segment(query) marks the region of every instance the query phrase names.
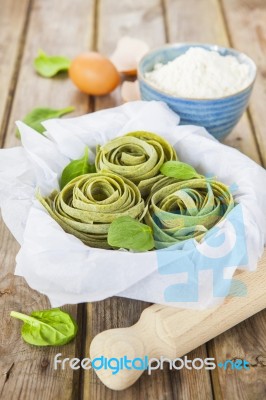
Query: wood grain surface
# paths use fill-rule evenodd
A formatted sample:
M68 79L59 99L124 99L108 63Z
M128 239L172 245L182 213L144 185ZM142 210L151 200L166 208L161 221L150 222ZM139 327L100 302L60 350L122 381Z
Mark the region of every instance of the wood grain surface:
M20 144L14 135L14 121L21 118L34 107L45 106L57 108L74 105L76 115L121 104L119 88L110 95L99 98L89 98L77 91L65 74L52 79L45 79L36 75L32 67L32 62L40 47L49 54L60 54L72 57L85 49L96 49L108 55L114 50L117 40L123 35L130 35L146 40L152 48L167 41L176 42L188 41L217 43L226 46L231 45L253 57L259 68L257 81L248 111L225 142L239 149L256 161L266 165L265 107L266 85L266 46L266 2L262 0L126 0L120 2L113 0L64 0L56 2L52 0L1 0L0 11L0 140L6 148ZM52 363L54 355L60 351L63 357L87 357L91 339L104 329L129 326L137 321L141 312L149 304L126 299L114 298L87 305L65 307L78 318L80 330L76 341L62 348L46 349L33 348L22 342L19 331L20 323L8 317L11 309L27 312L49 306L48 299L29 288L22 278L14 277L15 256L19 247L1 220L0 229L0 398L4 400L68 400L72 399L99 400L133 400L137 399L180 400L233 399L260 400L266 397L266 349L265 312L261 312L189 354L189 358L213 356L218 360L232 358L244 358L252 362L252 368L248 375L231 371L215 370L211 375L205 371L155 371L151 378L144 374L133 387L123 392L114 392L104 387L93 372L83 371L73 373L70 369L54 371Z
M130 359L137 357L143 358L147 355L150 360L154 358L158 359L162 356L168 359L174 359L184 355L201 344L215 337L233 326L265 308L266 302L266 293L264 285L266 278L266 250L255 272L243 271L238 273L236 279L247 288L248 296L241 295L241 288L237 296L230 296L219 306L203 310L196 310L177 308L156 304L145 309L137 323L130 327L106 330L94 337L90 349L90 355L92 359L103 356L108 359L126 356ZM108 387L115 390L123 390L134 384L144 371L140 370L129 370L125 369L115 374L109 369L102 369L96 372L103 383ZM225 359L215 358L218 364Z
M266 309L223 334L208 344L208 352L218 359L225 359L229 353L231 358L245 358L251 362L251 369L247 375L242 372L238 375L236 371L213 371L214 393L218 399L227 399L233 396L246 400L252 399L260 400L266 397L266 317ZM221 9L227 29L229 44L253 58L258 68L257 77L247 116L247 121L253 133L257 146L257 159L253 154L253 148L250 157L266 166L266 139L265 124L266 118L262 111L263 105L266 101L266 61L265 57L266 45L266 3L262 0L240 1L234 0L222 0ZM248 154L247 149L251 143L245 135L240 142L245 143L244 153Z
M0 49L0 86L1 90L0 103L0 145L3 144L4 136L9 117L9 113L13 99L14 90L16 85L17 78L20 65L20 60L23 48L23 42L27 28L29 13L30 0L22 0L18 2L15 0L1 0L0 23L1 42Z
M262 24L264 14L266 10L266 2L262 6L262 1L246 2L234 0L223 0L223 4L216 0L211 1L207 0L198 1L190 0L183 1L165 0L168 20L169 41L210 42L225 46L233 46L237 49L247 52L254 59L258 66L258 77L262 74L266 67L261 68L265 60L260 51L256 53L253 49L258 47L258 40L251 40L250 36L251 32L246 26L246 18L252 25L259 25L262 32L266 35L266 26ZM240 398L245 393L244 399L259 399L266 395L266 372L260 364L258 368L253 367L250 373L251 379L246 379L243 371L241 375L241 379L237 379L237 372L218 370L212 371L212 380L215 384L213 389L215 398L221 399ZM243 329L246 333L245 338L250 337L252 344L254 335L253 330L254 323L261 327L265 321L266 311L262 312L220 336L207 344L207 353L219 360L241 357L250 360L251 354L247 349L255 351L253 346L248 347L240 334ZM257 136L257 129L255 129L253 111L251 107L249 112L244 115L229 137L225 139L225 143L240 150L259 163L265 159L266 149L266 143ZM252 98L253 103L256 97L263 104L261 91L265 91L266 80L264 76L263 82L257 82ZM262 345L258 350L257 358L266 353L266 331L261 329L259 333L259 341ZM230 14L232 23L227 25L227 20ZM262 134L265 140L265 128ZM260 14L259 20L254 16ZM249 14L253 12L253 19ZM242 41L236 40L240 37ZM245 40L242 39L245 34Z
M258 71L255 85L250 103L249 112L250 119L255 131L256 139L258 143L258 149L265 167L266 165L266 145L265 122L266 85L266 4L264 0L251 0L247 1L239 0L222 0L222 8L224 15L225 21L228 27L228 32L230 39L230 44L240 50L248 54L257 63Z
M18 245L4 226L1 219L1 245L0 258L1 262L0 311L1 328L0 333L0 399L15 399L43 399L47 400L76 398L79 388L77 384L79 376L70 369L54 371L53 362L55 354L61 352L63 357L74 357L80 350L82 323L77 305L65 307L74 317L79 319L80 333L77 340L63 347L47 348L37 348L27 345L21 340L20 333L21 323L9 317L10 310L16 310L27 313L39 309L49 308L50 304L46 298L35 291L31 290L22 278L13 276L15 261L15 256L18 250ZM65 74L56 79L45 79L39 76L34 72L32 64L39 48L43 49L49 54L59 54L63 51L68 56L72 57L86 47L91 39L92 25L88 23L92 5L89 1L78 0L74 2L70 0L65 0L56 4L51 0L38 0L31 3L30 14L28 18L28 25L21 40L23 44L21 60L15 61L20 64L15 94L11 105L10 116L4 147L18 145L19 141L15 137L15 128L14 121L21 118L34 107L43 106L48 106L52 108L62 108L69 105L75 105L77 114L86 113L88 109L88 98L77 91ZM16 13L22 12L20 2L1 1L1 9L4 5L9 8L11 4ZM12 24L10 31L16 31L19 22L15 19L8 22ZM71 14L71 25L67 19ZM0 29L6 29L5 25L0 25Z

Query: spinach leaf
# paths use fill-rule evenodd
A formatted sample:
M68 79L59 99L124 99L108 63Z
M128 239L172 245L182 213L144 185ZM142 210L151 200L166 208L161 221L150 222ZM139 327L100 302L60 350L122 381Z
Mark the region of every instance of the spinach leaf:
M95 167L96 166L89 163L88 147L85 148L84 156L80 159L71 161L64 169L60 180L60 189L64 189L62 188L73 179L81 175L87 174L88 173L92 173L96 171Z
M34 60L34 67L35 69L41 76L49 78L54 76L58 73L62 71L67 71L69 68L71 61L69 58L62 56L49 56L44 52L40 49L37 56Z
M21 330L22 337L26 343L38 346L56 346L63 345L71 341L76 336L78 327L72 316L58 308L32 312L30 316L14 311L9 314L13 317L22 320L24 323Z
M150 250L154 248L154 241L152 231L150 227L128 216L121 216L114 220L111 224L108 231L108 236L107 240L109 245L114 247L121 248L138 251L146 251Z
M41 123L42 122L48 119L57 118L59 118L64 115L68 113L71 113L75 108L71 106L61 109L39 108L35 108L30 112L23 118L23 122L40 133L43 133L45 130ZM20 134L17 128L16 132L16 136L20 139Z
M182 162L176 161L167 161L161 166L160 171L162 174L168 177L172 177L177 179L180 180L187 180L195 178L199 178L203 177L199 174L197 172L191 165Z

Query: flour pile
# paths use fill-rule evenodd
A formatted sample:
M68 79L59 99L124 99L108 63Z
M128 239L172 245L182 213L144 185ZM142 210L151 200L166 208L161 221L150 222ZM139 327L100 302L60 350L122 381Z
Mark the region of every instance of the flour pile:
M198 99L212 99L232 95L246 88L252 82L248 65L239 62L235 56L223 56L215 51L211 51L198 47L191 47L186 53L163 65L159 63L155 65L154 70L145 74L145 78L155 85L159 89L175 96Z

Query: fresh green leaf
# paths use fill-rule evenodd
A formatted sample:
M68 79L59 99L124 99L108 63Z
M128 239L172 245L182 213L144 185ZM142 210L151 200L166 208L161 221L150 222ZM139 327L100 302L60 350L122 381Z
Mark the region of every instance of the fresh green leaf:
M190 165L182 162L176 161L167 161L161 166L160 171L162 174L168 177L172 177L177 179L180 180L187 180L195 178L201 178L201 175L197 173L197 171Z
M128 216L121 216L114 220L111 224L108 231L108 244L113 247L122 248L138 251L146 251L150 250L154 248L154 241L152 231L150 227Z
M14 311L9 314L13 317L22 320L24 323L21 330L22 337L26 343L38 346L56 346L63 345L71 341L76 336L78 327L72 316L67 313L62 311L58 308L32 312L30 316Z
M57 118L59 118L64 115L72 112L75 108L71 106L61 109L40 108L36 108L34 109L30 112L23 118L23 122L35 130L40 133L44 133L45 129L41 123L42 122L48 119ZM17 128L16 132L16 136L20 139L20 134Z
M84 156L80 159L71 161L63 170L60 182L60 187L61 189L69 182L73 179L81 175L87 174L88 173L92 173L96 171L95 166L89 163L88 147L85 148Z
M49 78L54 76L58 73L63 71L67 71L69 68L71 61L69 58L62 56L49 56L44 52L40 49L37 56L34 60L34 67L35 69L41 76Z

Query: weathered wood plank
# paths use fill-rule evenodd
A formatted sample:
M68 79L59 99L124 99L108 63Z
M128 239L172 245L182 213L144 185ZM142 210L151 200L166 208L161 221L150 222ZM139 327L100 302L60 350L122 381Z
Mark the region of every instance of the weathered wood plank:
M174 42L200 42L217 44L223 46L229 46L229 42L221 11L218 0L211 1L205 0L198 1L196 0L164 0L165 4L169 41ZM245 114L239 122L231 134L225 139L225 143L240 150L251 158L258 162L260 160L255 139L251 127Z
M1 90L0 97L0 144L1 144L4 136L10 108L12 100L12 96L16 81L18 71L21 52L26 29L26 24L29 11L30 0L22 0L18 2L15 0L1 0L0 25L0 86Z
M37 105L46 105L62 107L70 104L70 98L78 107L80 112L87 112L87 97L79 94L72 86L71 82L60 79L46 80L36 76L31 70L31 62L38 48L42 47L48 52L58 53L62 47L64 53L70 56L88 46L89 41L83 34L90 28L85 26L85 17L88 13L89 4L82 1L70 2L66 1L56 4L56 11L54 2L37 0L35 4L28 35L19 82L11 117L6 145L15 145L13 120L22 117L28 110ZM29 351L27 346L20 343L17 326L13 326L8 315L11 308L17 309L23 305L23 311L28 312L33 309L47 306L47 300L35 292L28 289L23 281L8 274L1 283L0 292L1 307L3 326L9 331L4 331L0 341L0 351L6 350L0 364L0 392L4 398L39 399L70 398L73 380L68 371L57 376L50 365L55 353L62 352L68 358L78 352L71 344L62 349ZM107 54L112 52L117 39L123 34L144 38L153 45L160 45L163 41L164 30L161 18L161 6L159 1L126 1L121 4L110 0L102 1L98 11L104 22L99 31L99 50ZM121 393L112 393L97 381L94 374L85 373L84 382L84 399L128 399L165 398L186 399L197 398L202 390L208 400L212 396L203 389L205 380L197 374L195 379L192 374L183 376L185 370L180 373L164 371L155 374L153 379L144 376L133 388ZM88 322L87 326L88 340L82 356L88 356L90 338L102 330L118 326L130 325L136 321L145 304L124 299L116 298L89 305L87 309ZM17 246L9 234L5 230L0 256L0 262L3 258L5 274L13 271L12 265ZM253 159L258 159L255 142L242 141L242 137L251 136L251 131L247 122L242 122L243 127L236 132L241 139L231 143L238 147L238 142L243 142L242 151L248 152ZM201 36L202 28L198 22L197 4L206 4L205 1L190 3L181 1L174 3L183 4L176 22L190 10L195 13L196 20L193 25ZM114 94L96 100L96 109L117 105L119 101L119 90ZM190 357L205 356L205 351L202 347ZM68 16L66 23L62 25L61 13ZM173 8L168 8L168 15L172 16ZM76 307L68 307L73 312ZM33 32L39 39L32 37ZM45 35L41 30L40 26L45 30ZM16 363L12 367L13 357ZM30 83L27 76L32 76ZM117 27L120 21L122 28ZM233 384L232 392L227 393L235 393ZM161 34L155 33L157 28ZM190 24L186 21L185 27ZM212 345L217 344L213 340ZM154 20L158 21L153 25Z
M168 36L169 42L199 42L219 44L223 46L229 46L226 30L223 23L223 19L219 5L217 1L210 2L206 0L197 1L195 0L183 0L177 2L173 0L164 0L165 5ZM226 138L225 143L237 148L248 155L255 160L259 160L256 143L252 134L252 130L247 122L247 116L245 115L228 138ZM191 385L185 385L193 388L198 380L195 379ZM205 393L203 391L199 391L198 393ZM197 374L196 378L201 379ZM198 394L194 397L200 396Z
M169 39L172 41L210 42L226 46L230 45L230 41L226 29L221 11L220 5L218 1L209 2L204 0L198 1L189 0L183 1L165 0L168 25ZM225 141L229 145L237 148L249 156L256 161L260 162L256 141L246 113L234 130ZM216 360L224 360L229 357L235 357L239 356L243 353L242 348L243 338L237 334L240 330L236 327L210 342L208 346L209 351ZM213 374L214 390L214 394L216 399L240 398L239 391L238 376L234 375L230 381L230 390L226 388L228 377L228 373L224 374L221 370L216 370ZM252 335L252 326L255 320L261 328L261 320L263 317L263 313L259 313L250 320L244 321L245 327L249 327L248 332ZM259 394L255 384L249 386L249 382L244 379L241 383L242 392L247 391L247 393ZM261 375L256 373L254 368L252 382L259 380ZM237 351L232 354L236 347L226 338L232 338L234 344L238 344ZM260 332L256 332L263 341L264 334L262 330ZM232 26L232 31L239 31L240 29ZM223 353L223 349L226 349L226 354ZM234 15L238 14L237 10ZM243 25L242 30L245 30ZM247 333L246 337L250 336Z
M266 397L266 374L265 367L266 331L265 327L266 315L266 310L257 314L223 334L208 344L209 354L214 357L219 361L237 358L245 359L250 362L250 371L238 371L224 370L224 369L213 371L214 391L216 399L240 398L244 400L254 399L259 400ZM240 50L246 52L254 59L258 66L258 73L257 80L251 100L250 109L251 119L253 122L254 132L258 140L261 157L265 166L266 146L264 127L266 122L266 118L262 111L263 101L265 104L265 97L266 77L264 72L266 67L263 45L263 35L266 35L265 25L264 21L266 17L266 4L262 1L251 1L247 2L239 1L231 1L223 0L224 13L229 32L229 37L232 45Z
M135 384L126 390L120 391L113 391L105 387L99 380L95 373L90 373L89 376L85 376L84 394L84 399L127 400L144 400L149 399L164 400L179 400L204 399L208 400L212 399L209 377L205 370L192 370L183 369L179 371L168 370L166 366L163 370L158 370L154 371L149 376L146 371ZM97 303L97 316L96 309L90 307L88 315L88 332L94 336L101 331L113 328L119 328L133 325L139 319L141 303L132 300L119 298L113 298L105 301ZM190 360L199 357L205 359L207 355L205 346L201 346L187 355ZM101 330L99 332L99 326L101 326ZM139 309L136 308L139 304Z
M150 47L155 47L164 43L166 39L162 5L160 0L147 0L144 2L140 0L125 0L122 2L115 2L111 0L102 0L98 3L97 14L100 22L97 28L97 39L95 43L95 49L107 56L111 55L115 48L118 41L122 36L127 35L144 40L148 43ZM120 86L116 90L109 95L96 98L95 105L95 110L100 109L113 107L122 103L120 91Z
M177 36L175 40L214 42L226 46L231 45L222 16L220 7L218 1L186 1L186 6L182 1L176 2L168 0L167 3L172 5L169 15L173 16L169 26L169 31L170 39L172 39L171 34L172 28ZM243 338L243 327L246 331L245 338L248 338L249 344L252 340L250 336L255 334L252 328L255 322L258 326L262 327L262 320L265 315L263 313L259 313L251 319L246 321L238 327L232 329L210 342L208 346L208 351L211 356L215 357L218 362L223 361L229 358L245 356L248 360L251 352L255 350L249 346L245 346ZM254 368L251 373L252 378L248 379L243 378L243 373L241 379L237 373L224 372L223 370L216 370L212 373L214 385L214 394L216 399L242 398L240 393L246 393L246 399L252 398L250 393L253 393L253 398L260 398L263 389L256 386L255 382L261 379L261 370ZM252 129L246 113L234 130L225 141L228 144L237 148L258 162L260 161L258 151ZM182 14L182 9L186 10L184 15L184 21L181 26L173 23L174 18L173 7L178 5L178 12ZM265 343L265 335L262 329L256 332L256 338ZM245 30L244 26L236 28L235 24L232 28L232 32L237 32ZM239 14L239 9L235 9L235 16ZM251 39L246 38L247 43ZM180 28L177 31L176 26Z
M98 27L98 39L96 43L97 50L107 55L111 54L114 49L119 38L124 35L129 35L146 41L152 48L164 43L166 39L162 3L157 0L151 0L144 2L140 0L132 1L128 0L116 4L111 0L102 0L96 14L99 18ZM89 399L129 399L177 399L188 400L197 396L201 393L202 399L212 399L211 386L208 372L204 371L191 372L187 370L170 372L166 370L157 372L151 377L145 373L135 385L123 392L114 392L102 385L93 371L84 371L84 400ZM87 305L87 340L85 353L89 355L89 348L91 340L97 333L107 329L131 325L137 321L142 310L147 307L146 303L120 298L114 298L98 303ZM115 106L121 104L120 87L109 95L95 99L95 110ZM192 357L207 357L206 348L203 346L188 355ZM112 32L111 36L108 32Z
M61 348L35 348L24 343L20 336L20 322L10 318L9 314L12 309L28 313L34 310L51 307L46 297L30 289L23 278L13 276L15 261L15 256L18 249L18 245L2 223L0 230L1 238L0 258L1 266L0 301L0 319L1 323L0 342L0 397L4 399L33 399L48 400L77 398L79 374L74 374L70 368L54 370L53 365L54 354L62 353L62 357L74 357L81 354L80 344L82 337L82 323L77 306L70 306L64 307L75 317L79 319L80 332L77 340ZM6 138L5 145L7 147L19 144L14 134L14 121L24 116L28 111L37 106L46 106L60 108L71 104L76 106L76 113L84 113L88 111L89 105L88 97L78 92L69 79L62 77L51 79L47 79L37 76L32 67L32 62L39 48L43 48L47 53L67 55L71 57L86 48L91 40L92 24L88 18L92 19L91 1L78 0L74 2L70 0L55 3L51 0L35 0L32 5L24 51Z
M91 399L95 400L100 399L111 400L133 400L137 399L141 400L150 399L161 399L165 398L170 399L174 398L170 382L170 377L167 370L163 371L156 371L153 377L143 375L137 383L125 391L113 391L105 387L100 381L94 372L86 371L84 378L84 400ZM98 333L104 330L112 328L132 325L137 321L142 311L148 304L132 300L120 298L112 298L94 304L88 305L87 343L86 354L89 354L89 347L91 339Z
M228 27L231 42L233 46L249 55L257 63L258 71L256 81L250 103L250 112L259 146L260 151L264 166L266 166L266 145L265 122L266 85L266 61L265 57L266 47L266 2L263 0L251 0L247 1L239 0L222 0L221 3L223 7L224 14Z
M157 0L149 0L145 2L138 0L133 2L129 0L121 2L114 2L111 0L102 0L100 3L96 13L99 19L97 30L97 39L95 42L96 49L107 56L112 53L119 38L124 35L128 35L146 40L152 48L166 41L161 1ZM93 371L84 371L84 400L88 399L113 399L141 399L163 398L172 399L178 397L173 391L169 373L166 371L159 371L151 378L145 375L131 388L122 392L114 392L102 385ZM148 305L146 303L120 298L113 298L105 301L95 303L87 305L87 340L85 354L89 354L89 348L91 340L95 335L103 330L123 326L129 326L136 322L141 312ZM95 110L111 107L121 104L120 87L108 96L100 97L95 99ZM176 382L182 381L182 374L177 374Z
M36 73L33 68L33 61L39 49L42 49L49 54L61 54L71 58L88 47L92 39L88 32L93 26L92 22L91 1L85 2L81 0L75 2L67 0L59 3L55 5L52 0L36 0L32 6L24 54L22 58L22 66L19 73L19 76L8 128L8 134L5 143L6 148L19 144L19 140L14 137L15 121L22 118L35 107L48 106L52 108L63 108L67 106L72 105L76 107L75 113L70 115L87 113L88 109L88 97L77 90L66 74L62 74L50 79L43 78Z
M233 398L237 398L243 400L260 400L265 398L266 394L266 334L266 309L219 336L214 340L208 343L209 357L215 357L218 363L230 359L238 359L247 360L250 364L250 370L231 370L230 365L226 370L222 369L212 371L214 386L214 397L220 400L225 400Z

